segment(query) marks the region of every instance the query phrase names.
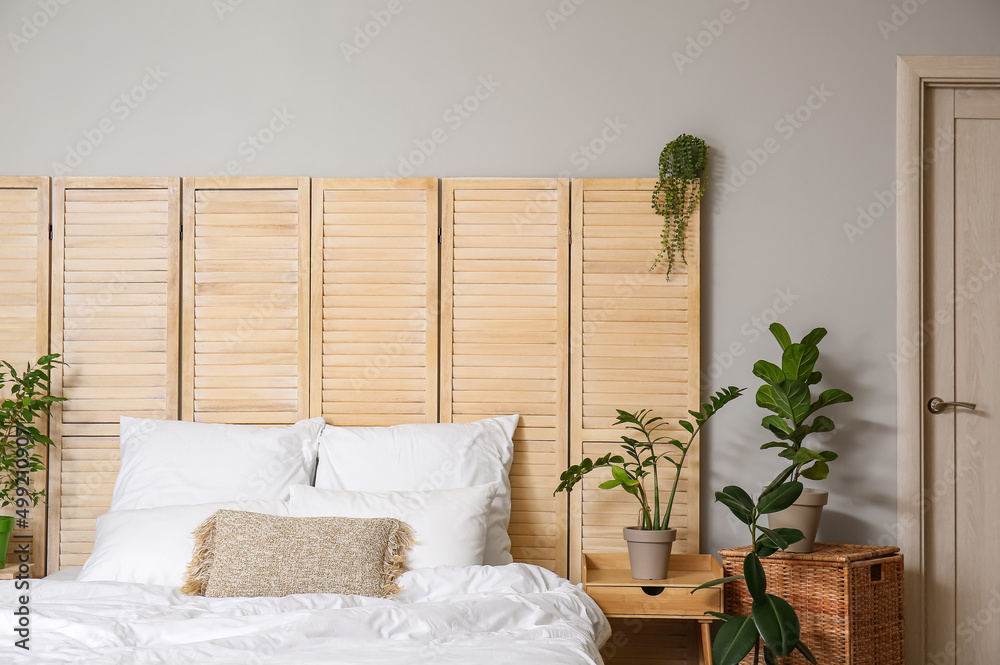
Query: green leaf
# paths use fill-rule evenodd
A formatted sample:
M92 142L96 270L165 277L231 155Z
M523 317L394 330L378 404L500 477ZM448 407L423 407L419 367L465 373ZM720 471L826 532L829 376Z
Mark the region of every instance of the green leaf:
M842 390L836 389L830 389L821 393L816 401L810 406L807 416L822 408L835 404L853 401L853 397L849 394Z
M706 611L705 614L713 616L725 622L730 621L737 617L723 613L711 611Z
M790 506L798 499L803 490L803 485L798 482L791 482L780 485L766 494L762 494L757 503L757 510L759 514L767 514L781 511Z
M782 657L787 656L793 651L799 642L800 626L798 618L791 606L780 597L767 593L764 599L752 602L752 616L757 629L767 645L775 655Z
M715 493L715 500L726 505L737 519L748 525L753 521L753 509L752 502L748 508L745 504L742 499L732 495L724 491Z
M781 485L788 479L795 470L795 465L788 467L778 474L766 488L762 492L761 497L768 494Z
M761 422L762 426L769 429L776 434L782 434L786 435L792 433L792 428L788 425L787 421L776 415L772 414L764 417Z
M779 548L773 545L769 539L764 534L756 539L754 550L759 558L765 558L779 551Z
M775 412L780 414L779 408L776 400L774 396L773 389L771 385L766 384L759 387L756 394L756 404L761 407Z
M774 322L768 328L781 347L783 352L787 347L791 345L791 339L786 329L779 322Z
M811 480L822 480L827 478L829 473L829 467L827 463L823 461L818 461L802 471L801 476Z
M811 433L817 433L833 431L836 427L833 421L829 418L825 416L817 416L813 421L810 427Z
M681 420L677 423L688 432L693 434L694 430L694 426L689 422L685 420Z
M787 548L789 544L787 542L780 533L758 524L757 527L768 540L768 541L779 549L783 549Z
M820 455L823 461L828 462L836 460L838 458L838 454L832 451L821 451Z
M809 385L815 385L819 383L822 379L822 373L818 371L814 371L805 382Z
M624 486L631 487L638 485L638 480L634 479L622 466L611 466L612 474L615 480L619 481L620 484Z
M814 665L818 665L815 657L809 649L800 640L795 647L808 661Z
M773 385L781 382L786 378L781 368L774 364L765 360L758 360L753 367L753 374L767 383Z
M776 550L785 548L804 539L804 536L800 530L791 528L780 527L773 529L766 529L766 532L757 540L764 545L769 547L773 546ZM773 539L776 534L778 539L784 541L784 545L780 545ZM760 527L763 531L764 527ZM762 556L758 552L758 556Z
M760 445L762 450L779 447L784 449L788 449L791 447L788 443L781 441L773 441Z
M753 510L754 504L751 496L739 486L730 485L723 488L722 492L739 502L741 506L745 508L748 512Z
M780 384L772 387L772 396L778 408L776 413L791 421L796 428L810 413L810 394L808 386L800 381L785 381Z
M620 481L616 479L611 479L598 485L600 489L611 489L617 487L621 485Z
M801 342L802 345L811 346L817 346L822 339L826 336L827 330L820 327L814 329L803 338Z
M802 344L793 344L784 350L782 357L782 370L787 380L795 380L805 383L813 372L815 364L819 357L819 350L814 346L809 346Z
M759 633L757 627L751 617L737 616L724 623L720 629L712 645L712 657L715 665L737 665L752 650L758 639Z
M743 569L747 587L752 597L756 600L764 599L766 595L766 576L759 558L755 552L751 552L745 556Z
M721 584L743 580L745 576L741 575L736 576L732 576L720 578L702 584L692 589L690 593L692 594L699 590L713 587Z

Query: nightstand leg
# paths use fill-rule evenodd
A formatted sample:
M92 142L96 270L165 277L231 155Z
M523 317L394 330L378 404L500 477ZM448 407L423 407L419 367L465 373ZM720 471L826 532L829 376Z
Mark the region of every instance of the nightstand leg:
M702 648L703 662L706 665L713 665L712 656L712 651L710 629L711 621L700 621L701 627Z

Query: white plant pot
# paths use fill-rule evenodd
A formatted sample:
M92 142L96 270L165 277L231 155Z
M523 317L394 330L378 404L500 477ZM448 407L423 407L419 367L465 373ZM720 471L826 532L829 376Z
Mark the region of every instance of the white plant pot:
M828 491L806 488L795 503L787 509L768 515L768 524L771 529L782 528L792 528L800 530L804 534L804 539L788 547L785 551L793 553L808 553L813 550L823 508L828 503Z

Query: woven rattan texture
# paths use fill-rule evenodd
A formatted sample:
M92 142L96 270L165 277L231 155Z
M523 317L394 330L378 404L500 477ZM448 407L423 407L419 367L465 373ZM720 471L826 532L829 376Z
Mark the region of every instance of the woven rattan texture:
M792 605L800 619L802 640L813 653L820 665L904 665L903 560L897 548L834 544L818 544L810 554L777 554L761 560L767 576L768 592L782 597ZM725 595L727 613L749 615L751 600L744 582L726 584ZM743 560L749 551L748 547L720 551L726 576L742 574ZM808 661L798 653L779 660L780 665L807 665ZM752 652L742 663L749 665L753 662Z

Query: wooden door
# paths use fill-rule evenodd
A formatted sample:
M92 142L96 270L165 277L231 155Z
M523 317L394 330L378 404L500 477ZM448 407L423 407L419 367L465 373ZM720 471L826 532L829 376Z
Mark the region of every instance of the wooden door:
M48 177L0 177L0 358L9 362L20 371L49 351L49 277L50 255L49 222L50 183ZM16 523L8 551L13 552L27 545L30 560L35 566L32 573L37 576L44 576L46 519L44 504L29 510L27 521ZM46 473L32 474L31 481L34 490L46 489ZM48 455L48 450L35 449L44 461ZM36 424L44 433L49 423L41 422Z
M176 419L179 414L180 250L180 181L176 178L56 178L53 183L52 352L62 353L67 365L53 373L53 390L69 400L53 409L52 437L57 445L49 463L50 478L56 478L49 496L49 571L84 563L93 546L94 519L108 510L119 463L119 416Z
M310 182L308 178L246 178L184 178L184 306L182 394L182 419L203 422L250 424L288 424L309 416L309 328Z
M1000 88L931 88L927 94L925 141L936 146L925 188L926 211L924 328L926 337L924 403L935 396L947 402L960 401L974 403L976 408L946 407L939 414L925 408L924 422L927 450L924 496L927 509L926 574L926 660L941 665L971 665L994 661L1000 649L1000 568L997 557L1000 550L1000 425L1000 220Z
M443 181L441 371L441 422L464 422L513 413L522 415L514 438L515 452L510 476L512 488L511 551L515 561L537 564L566 575L566 496L552 497L558 477L567 464L568 390L569 231L569 181L561 179L515 180L476 180L452 179Z

